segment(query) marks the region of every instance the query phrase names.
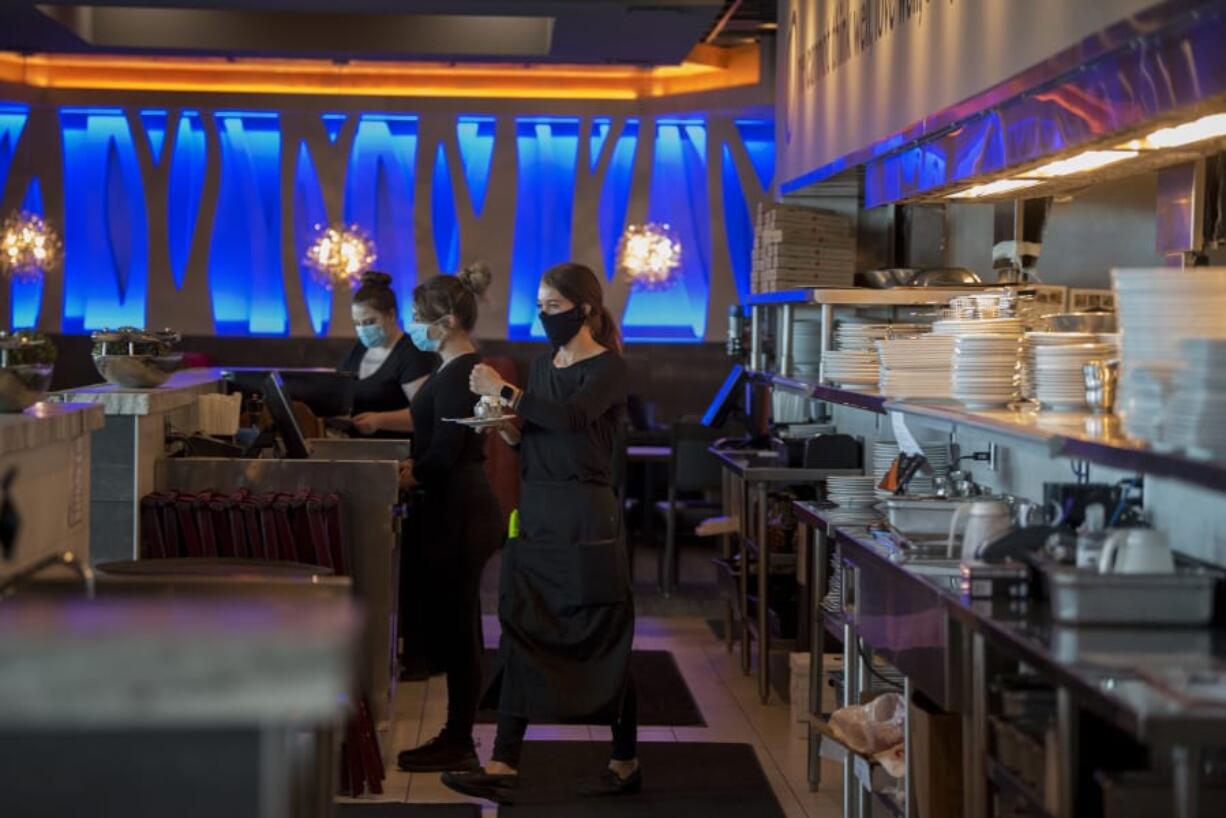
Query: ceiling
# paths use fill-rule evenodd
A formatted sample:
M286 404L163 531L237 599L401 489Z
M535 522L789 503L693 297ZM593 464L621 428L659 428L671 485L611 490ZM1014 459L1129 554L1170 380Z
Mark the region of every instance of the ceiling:
M776 0L342 0L92 0L91 4L5 0L0 11L0 50L84 54L165 54L240 57L417 60L465 62L667 65L681 64L696 44L739 45L773 31Z

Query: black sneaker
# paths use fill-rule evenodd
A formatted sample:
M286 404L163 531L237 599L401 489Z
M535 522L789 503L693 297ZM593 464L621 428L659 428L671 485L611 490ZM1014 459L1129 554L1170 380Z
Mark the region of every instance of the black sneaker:
M504 805L512 804L515 791L518 786L518 775L493 774L487 773L482 767L474 771L468 772L451 771L443 773L440 778L441 782L450 789L461 794L495 802Z
M480 769L480 763L471 736L452 737L442 733L421 746L398 753L398 765L400 770L408 772L431 772L466 771Z
M636 794L642 791L642 776L640 767L636 767L630 775L624 778L607 767L598 777L582 782L578 789L578 796L589 798L607 797Z

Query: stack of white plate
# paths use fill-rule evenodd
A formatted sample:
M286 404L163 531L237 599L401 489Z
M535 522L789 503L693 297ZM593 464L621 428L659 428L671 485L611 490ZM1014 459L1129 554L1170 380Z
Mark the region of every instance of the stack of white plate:
M873 446L871 455L874 487L884 478L893 462L898 457L900 449L895 441L877 441ZM944 474L949 470L950 462L948 446L940 443L920 443L921 448L934 474ZM916 474L908 485L906 494L912 496L921 496L935 494L935 486L931 477L922 473ZM878 497L888 497L892 493L875 488L875 492Z
M794 374L801 377L808 376L816 377L819 373L821 350L822 325L820 320L797 319L793 322L792 337L792 353L794 369Z
M873 351L876 340L917 335L930 332L932 325L919 323L874 323L840 322L835 329L835 342L838 349L846 351Z
M1016 399L1018 392L1018 368L1020 349L1020 335L986 334L969 334L956 336L954 348L953 379L953 397L969 409L979 410L1001 407Z
M1035 394L1042 407L1059 411L1077 411L1086 408L1083 366L1090 361L1111 359L1116 353L1113 345L1098 343L1084 343L1083 344L1044 346L1035 348L1034 381Z
M1184 340L1180 346L1180 355L1185 365L1174 378L1174 395L1166 411L1163 440L1172 449L1185 451L1191 458L1219 460L1226 459L1226 339L1195 338Z
M870 476L831 476L826 479L827 499L841 507L862 507L871 505L877 501L874 478Z
M1035 369L1035 356L1037 348L1049 346L1066 346L1076 344L1094 343L1100 340L1099 336L1093 333L1077 332L1054 332L1037 331L1025 333L1023 338L1021 364L1019 370L1019 391L1023 399L1036 399L1033 374Z
M1121 334L1121 369L1117 408L1125 414L1124 429L1127 434L1161 444L1159 434L1164 403L1164 384L1181 364L1179 343L1188 338L1226 338L1226 267L1189 269L1176 271L1167 268L1117 269L1111 272Z
M879 388L881 394L898 399L949 399L951 395L951 373L954 337L929 334L914 338L881 340L876 343L880 361Z
M951 335L955 336L974 335L993 335L1020 336L1024 330L1024 324L1020 318L1007 318L973 319L946 319L938 321L933 324L933 333L940 335Z
M823 380L846 387L860 389L865 391L876 390L879 366L876 350L867 351L828 351L822 362Z

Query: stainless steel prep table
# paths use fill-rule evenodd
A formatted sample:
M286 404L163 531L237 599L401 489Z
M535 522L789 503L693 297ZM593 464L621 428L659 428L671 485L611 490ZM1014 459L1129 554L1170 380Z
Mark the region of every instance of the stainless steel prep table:
M829 507L798 501L796 511L801 522L823 535L813 537L815 570L829 558L830 543L840 544L844 564L873 565L883 570L875 579L896 585L898 596L932 593L939 599L947 620L945 624L950 661L962 667L947 690L950 702L962 704L965 769L968 773L966 815L977 818L988 814L987 770L986 655L988 646L1034 668L1057 687L1057 722L1061 768L1072 769L1078 757L1075 713L1084 707L1159 752L1169 753L1174 776L1172 815L1181 818L1198 817L1201 752L1226 746L1226 708L1182 702L1136 674L1136 669L1153 665L1155 654L1162 653L1166 668L1184 663L1189 670L1226 663L1226 640L1219 628L1096 628L1059 626L1051 621L1045 600L971 600L952 590L948 582L901 562L895 549L869 532L871 520L860 514L852 522ZM897 647L881 641L871 628L859 628L865 611L858 611L845 622L845 659L847 687L860 691L856 672L865 662L856 649L857 638L884 653ZM1075 776L1063 778L1056 818L1072 818L1076 808ZM814 591L815 637L824 628L818 591ZM820 655L814 656L812 681L820 684Z
M757 638L759 695L763 703L769 699L770 687L769 665L768 582L772 556L766 544L766 515L769 486L820 482L830 476L859 475L863 473L861 469L813 469L789 468L779 463L780 454L772 452L710 448L711 452L721 461L726 476L723 501L726 513L731 508L739 508L737 547L740 556L738 597L743 621L741 637L741 662L743 672L748 673L751 667L750 638ZM749 566L755 549L756 555L758 604L756 622L751 623L748 616Z

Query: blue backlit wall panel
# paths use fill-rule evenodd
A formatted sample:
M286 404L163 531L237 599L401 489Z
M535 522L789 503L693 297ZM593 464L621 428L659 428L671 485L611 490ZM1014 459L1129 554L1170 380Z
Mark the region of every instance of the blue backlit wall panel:
M490 177L495 140L496 118L488 116L460 116L457 120L457 137L464 173L475 215L480 217L483 210Z
M436 152L431 187L431 201L433 236L437 271L450 274L456 272L459 263L460 247L460 229L455 196L452 186L446 151L444 144L439 144Z
M214 113L219 136L221 179L210 247L209 280L216 330L221 335L283 335L289 330L280 252L281 209L280 192L281 138L277 113L232 111Z
M516 123L516 140L518 173L508 313L508 334L511 339L543 338L543 332L537 319L536 295L540 274L549 267L571 258L571 233L580 122L577 118L519 118Z
M722 149L721 174L724 211L724 223L730 262L739 300L744 302L751 290L753 222L730 147L725 144Z
M710 278L711 240L709 199L706 166L707 137L705 120L661 120L657 122L648 211L648 221L670 225L682 245L682 264L676 285L664 290L632 292L623 317L623 331L628 340L675 342L699 342L705 337Z
M154 165L160 163L167 129L168 113L165 109L142 109L140 113L140 118L145 128L146 135L149 142Z
M13 285L9 319L18 326L40 323L82 333L106 326L169 324L229 335L285 335L291 331L289 315L306 315L312 335L348 334L349 326L330 326L335 295L309 275L300 262L317 224L345 221L365 229L376 242L379 269L392 273L400 303L406 307L421 270L454 272L466 255L489 260L506 285L507 336L516 339L541 339L534 300L541 271L573 258L608 273L613 303L626 293L613 276L617 243L630 218L670 223L685 247L678 285L665 292L627 294L622 315L627 341L702 341L712 292L722 299L748 293L753 209L774 184L773 128L768 120L713 116L679 115L656 118L596 116L585 133L580 117L446 113L432 132L446 137L420 150L420 117L410 112L319 112L333 155L313 155L296 113L291 135L279 111L176 109L155 97L131 107L41 108L0 101L0 186L10 202L41 210L65 238L61 303L45 304L44 292L59 292L36 283ZM63 148L17 144L33 116L59 125ZM165 209L165 235L151 234L150 208ZM153 158L151 179L138 159L146 143ZM714 202L724 217L713 231L709 222ZM151 248L167 247L166 261L151 261ZM169 263L169 274L151 275L151 263ZM417 172L430 174L417 202ZM179 291L150 297L150 285ZM580 135L590 156L580 169ZM503 334L502 328L486 324L483 331ZM334 195L341 212L327 211ZM712 243L726 240L726 253Z
M599 232L605 265L606 276L611 280L616 275L615 264L616 248L626 225L627 213L633 178L634 163L639 133L639 123L637 119L628 119L613 148L599 203ZM593 134L599 124L607 130L608 124L594 123ZM593 156L600 156L598 147Z
M41 306L43 287L43 278L36 278L29 280L13 279L10 288L10 312L11 328L16 329L33 328L37 325ZM35 176L30 182L22 201L21 210L44 216L44 211L40 180Z
M177 288L182 288L199 214L207 166L207 153L206 136L198 111L187 110L180 113L177 132L171 154L167 201L167 243L173 279Z
M332 301L332 292L315 278L303 261L320 228L329 225L326 207L317 173L305 140L300 142L296 159L293 214L296 259L311 326L316 335L326 335L331 317Z
M64 187L64 298L62 327L67 332L84 332L123 325L144 326L147 293L149 242L145 194L128 119L120 109L64 108L59 112L64 150L64 179L72 181Z
M18 142L28 119L29 112L27 106L5 103L0 103L0 193L2 193L6 182Z
M401 323L411 320L411 294L418 278L414 233L414 183L418 141L418 122L415 116L372 114L363 114L358 122L350 155L345 194L345 221L359 226L368 232L376 244L378 258L377 267L393 276L393 285L401 306Z

